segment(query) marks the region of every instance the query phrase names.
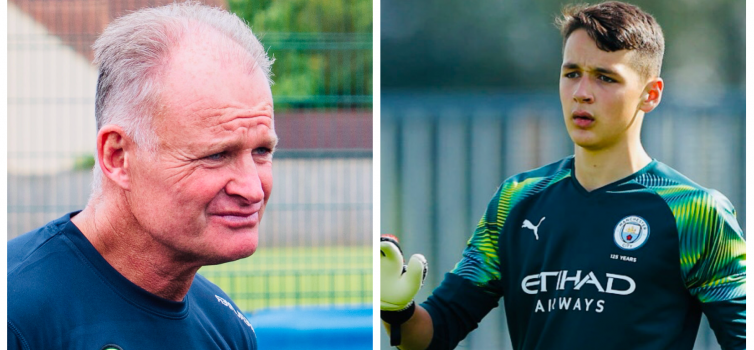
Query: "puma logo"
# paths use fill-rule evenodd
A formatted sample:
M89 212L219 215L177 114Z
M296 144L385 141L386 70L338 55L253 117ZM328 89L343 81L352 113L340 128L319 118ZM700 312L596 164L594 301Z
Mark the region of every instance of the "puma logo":
M545 217L542 217L542 218L536 226L535 226L528 220L524 220L522 227L523 228L527 228L532 230L535 236L535 239L538 240L538 228L541 224Z

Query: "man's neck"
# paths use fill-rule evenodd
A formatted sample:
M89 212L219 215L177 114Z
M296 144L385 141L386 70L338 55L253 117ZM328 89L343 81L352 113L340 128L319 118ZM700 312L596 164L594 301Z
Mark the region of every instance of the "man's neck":
M80 213L73 217L72 221L108 263L127 279L145 290L162 298L175 301L182 301L188 292L196 272L200 266L195 266L172 259L169 251L141 228L135 220L115 214L129 212L126 208L121 208L113 202L91 200L86 208Z
M640 170L650 163L651 159L639 142L634 145L621 145L595 151L586 149L577 145L575 148L575 162L574 166L576 179L582 187L588 191L595 190L628 176Z

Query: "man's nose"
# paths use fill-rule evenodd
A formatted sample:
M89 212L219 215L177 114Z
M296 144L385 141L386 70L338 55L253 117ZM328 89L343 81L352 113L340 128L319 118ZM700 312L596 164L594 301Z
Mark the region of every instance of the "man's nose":
M574 101L580 103L592 103L594 100L594 96L593 96L591 83L590 83L588 78L584 77L579 80L576 85L573 96Z
M238 161L232 178L225 187L225 191L227 195L240 197L251 203L256 203L264 200L264 191L257 167L253 157L249 154Z

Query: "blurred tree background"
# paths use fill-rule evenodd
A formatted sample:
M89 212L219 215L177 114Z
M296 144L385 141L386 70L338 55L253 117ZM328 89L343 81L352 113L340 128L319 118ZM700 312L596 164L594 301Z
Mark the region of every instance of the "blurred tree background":
M556 90L561 56L561 37L552 23L565 2L558 0L527 1L523 0L479 0L471 4L461 1L448 1L439 6L433 6L426 2L383 0L381 4L382 22L382 90L401 88L457 90L473 89ZM637 0L632 2L653 15L663 28L666 40L666 49L662 75L669 90L679 86L712 89L730 88L745 89L745 2L738 0L705 1L699 0L659 1Z
M372 2L368 0L298 0L282 1L260 0L228 0L229 9L247 21L276 60L273 69L275 83L271 89L276 99L276 110L297 107L352 107L371 103L372 83Z

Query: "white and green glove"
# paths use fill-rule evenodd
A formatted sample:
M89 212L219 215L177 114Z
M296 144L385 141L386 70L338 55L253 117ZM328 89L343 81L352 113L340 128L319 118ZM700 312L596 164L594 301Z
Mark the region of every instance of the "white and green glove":
M391 345L395 346L400 344L400 325L410 319L413 314L415 307L414 298L422 286L427 273L427 262L423 255L415 254L411 256L408 265L404 265L404 258L396 237L391 235L382 235L380 242L380 268L381 288L380 292L381 306L381 318L391 325Z
M382 235L380 243L380 249L381 253L380 262L380 267L381 289L380 293L381 305L381 310L386 311L401 311L407 309L413 302L415 296L423 284L427 271L427 265L426 260L422 254L414 254L410 259L408 265L404 265L404 259L402 251L399 246L397 238L391 235Z

